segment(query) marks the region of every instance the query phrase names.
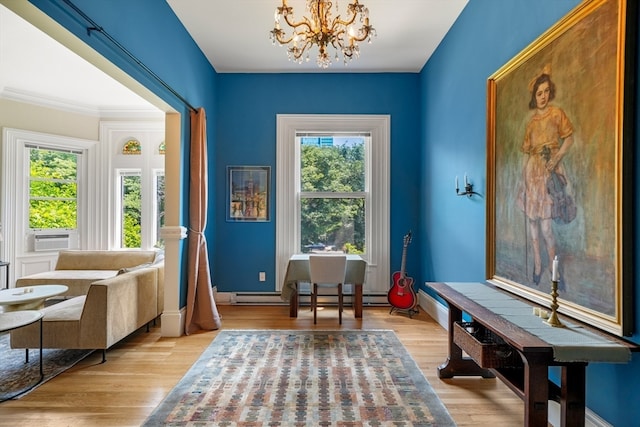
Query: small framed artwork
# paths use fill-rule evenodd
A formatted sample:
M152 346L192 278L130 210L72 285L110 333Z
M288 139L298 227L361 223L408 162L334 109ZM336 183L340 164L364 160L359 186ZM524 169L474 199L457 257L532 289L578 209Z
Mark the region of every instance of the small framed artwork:
M561 312L617 335L625 336L633 333L633 213L633 124L635 117L631 82L635 79L635 67L637 19L635 0L593 0L583 2L488 79L487 146L488 173L487 234L487 278L496 285L544 305L549 305L552 278L557 277ZM558 258L559 274L552 274L553 260Z
M269 204L270 192L270 176L271 168L268 166L227 166L227 221L232 222L266 222L270 220L270 208Z

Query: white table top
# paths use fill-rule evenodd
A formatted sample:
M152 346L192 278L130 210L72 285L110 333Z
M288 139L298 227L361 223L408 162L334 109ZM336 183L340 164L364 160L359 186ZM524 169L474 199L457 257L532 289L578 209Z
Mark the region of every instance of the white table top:
M32 310L22 310L24 311L19 311L0 313L0 332L6 332L21 327L26 326L39 320L43 317L43 312Z
M38 286L33 286L17 288L13 288L0 290L0 305L8 305L21 304L45 299L54 296L59 295L67 291L68 287L65 285L36 285ZM30 288L31 292L27 292Z
M290 257L285 275L283 287L281 293L281 299L285 301L289 301L293 292L296 292L296 282L309 282L310 278L309 263L309 253L305 254L295 254ZM347 263L344 284L356 284L363 285L365 281L365 277L367 265L366 261L360 256L356 254L346 254L347 258Z

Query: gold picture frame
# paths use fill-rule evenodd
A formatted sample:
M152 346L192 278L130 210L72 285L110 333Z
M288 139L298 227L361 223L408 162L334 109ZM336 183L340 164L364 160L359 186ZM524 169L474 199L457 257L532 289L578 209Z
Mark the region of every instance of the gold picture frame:
M490 77L487 84L487 279L492 283L518 295L547 306L550 302L552 259L558 256L559 312L621 336L633 333L632 301L633 193L633 89L631 84L635 79L636 1L618 0L587 0L578 6Z

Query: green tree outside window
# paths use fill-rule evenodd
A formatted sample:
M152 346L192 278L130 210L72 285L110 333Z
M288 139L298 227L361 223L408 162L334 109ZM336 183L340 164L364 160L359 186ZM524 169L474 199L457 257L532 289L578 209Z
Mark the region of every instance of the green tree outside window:
M77 229L78 203L78 185L77 180L78 154L70 152L35 148L30 148L29 213L29 227L33 229Z

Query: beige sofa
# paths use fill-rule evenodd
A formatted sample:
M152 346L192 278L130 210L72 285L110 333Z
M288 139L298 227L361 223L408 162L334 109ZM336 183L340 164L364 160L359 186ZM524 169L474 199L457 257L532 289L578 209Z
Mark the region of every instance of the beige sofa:
M106 350L116 343L141 327L156 319L162 312L164 301L164 264L152 250L153 259L140 257L141 252L113 251L61 251L55 271L65 271L67 276L54 275L54 281L33 282L35 275L21 279L20 286L35 286L46 283L64 284L71 287L69 293L76 294L86 286L87 290L85 295L75 296L43 309L43 348L99 349L103 350L103 361L106 360ZM39 325L38 323L11 332L11 348L39 348ZM114 271L112 277L95 280L88 284L83 281L90 280L80 268L86 265L91 271L109 267L109 271ZM152 260L138 265L131 265L135 262ZM42 274L34 280L44 280ZM80 272L75 278L72 272Z
M91 284L95 281L115 277L120 269L134 267L146 264L161 264L161 252L151 251L135 251L117 250L113 251L103 250L66 250L60 251L54 271L38 273L16 279L16 287L22 287L46 284L64 284L70 289L63 296L75 296L86 295ZM161 276L160 280L165 279Z

